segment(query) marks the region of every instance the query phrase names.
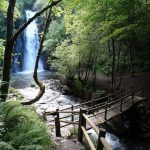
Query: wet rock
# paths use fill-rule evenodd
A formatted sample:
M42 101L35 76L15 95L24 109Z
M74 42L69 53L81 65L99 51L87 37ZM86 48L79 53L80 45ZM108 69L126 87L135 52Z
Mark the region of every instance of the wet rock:
M66 85L63 85L62 88L62 93L65 94L71 94L72 93L70 88Z
M73 105L75 103L72 101L70 101L68 96L62 95L57 99L57 101L60 106L69 105Z

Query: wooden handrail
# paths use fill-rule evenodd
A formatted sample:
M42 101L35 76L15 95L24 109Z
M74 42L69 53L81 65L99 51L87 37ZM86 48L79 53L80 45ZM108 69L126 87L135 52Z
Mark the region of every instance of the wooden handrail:
M91 127L92 127L97 134L99 133L99 130L91 120L84 114L83 115L83 116Z
M59 122L68 123L73 124L77 124L78 126L78 122L74 122L65 120L59 120Z
M97 134L99 134L99 130L96 125L92 122L86 114L88 111L92 111L93 113L92 117L93 117L100 114L104 113L104 118L102 118L104 121L107 120L107 112L119 106L120 106L120 112L122 112L123 106L124 103L128 103L127 102L132 100L132 104L134 103L135 95L143 94L143 89L139 89L133 90L126 91L122 93L122 91L116 92L119 93L117 96L113 97L112 96L116 94L112 94L111 96L106 96L99 99L94 99L93 97L93 100L83 103L75 105L73 105L67 108L59 110L58 108L55 112L47 113L47 112L44 114L49 114L56 115L55 122L56 131L56 135L61 136L60 132L60 128L72 124L78 124L77 121L79 120L74 121L74 117L75 115L79 115L81 120L82 117L83 125L79 125L80 127L80 132L82 132L80 139L82 139L83 133L85 131L82 131L81 126L86 125L85 121L86 122L92 127ZM81 112L76 108L84 105L89 104L90 104L91 102L92 106L85 108L81 116ZM108 98L108 100L104 102L100 103L95 103L96 101L104 99L104 98ZM60 113L61 114L70 113L70 115L66 116L60 117ZM94 111L95 110L100 109L100 107L102 111L95 114ZM60 122L67 123L66 125L60 126ZM71 117L71 120L62 120L62 119L70 117ZM121 96L120 98L118 97ZM104 143L103 146L105 143L104 141ZM79 114L80 112L80 116Z
M83 132L88 143L91 149L92 150L96 150L95 146L94 145L87 132L83 126L81 126L81 128Z
M59 127L61 128L71 125L73 123L68 123L66 124ZM73 121L78 124L80 123L77 121Z
M108 95L103 97L97 98L93 99L96 101L102 100L108 98Z
M97 149L98 150L100 150L102 147L103 146L105 150L112 150L111 146L110 146L103 136L104 136L106 135L102 133L106 133L106 130L102 129L98 129L95 125L86 115L86 114L83 113L81 109L80 114L80 118L83 118L84 117L85 121L83 122L87 121L87 123L91 126L98 136ZM86 139L87 140L89 145L91 149L92 150L96 150L96 149L89 136L86 130L85 131L85 127L81 126L82 131L83 133L81 134L84 134ZM80 135L79 138L82 138L83 136L84 135ZM80 124L83 124L81 121L84 119L80 120ZM81 141L82 141L82 139L78 140ZM82 115L83 117L81 117ZM80 128L80 125L79 126Z
M79 113L81 111L57 111L60 113Z
M104 150L112 150L112 148L108 142L106 141L104 137L101 137L100 139L104 147Z
M100 114L104 113L106 111L104 110L102 111L97 113L89 117L90 118L91 118Z
M70 125L70 123L66 124L59 127L62 128Z
M73 105L74 108L79 107L83 105L89 104L93 102L93 100L79 104ZM132 91L136 92L140 90L142 90L142 88L138 88L138 89L133 90L129 90L122 93L125 94L133 92ZM94 102L105 99L106 98L108 98L108 95L106 96L94 99ZM120 96L122 94L119 92L123 92L122 91L118 91L110 95L112 96L118 93L119 93ZM72 108L72 106L67 107L69 108L60 109L60 111L67 110ZM57 111L52 111L54 112L45 112L45 114L52 114L52 115ZM118 95L115 97L113 97L111 101L112 101L118 97Z
M101 107L101 110L104 106L105 108L105 104L95 107L91 108L93 107L85 109L88 111L91 111L96 109L100 109Z

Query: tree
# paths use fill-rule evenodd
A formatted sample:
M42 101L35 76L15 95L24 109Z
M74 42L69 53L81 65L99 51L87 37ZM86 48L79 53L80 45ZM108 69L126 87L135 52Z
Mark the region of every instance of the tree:
M13 47L15 42L18 37L31 22L44 12L49 9L58 4L61 0L60 0L53 2L47 6L37 13L25 23L19 28L17 32L13 35L14 16L14 9L16 2L16 0L9 0L9 4L7 12L7 34L5 50L4 58L3 75L2 81L3 83L1 87L1 97L2 101L5 101L7 97L9 87L10 77L10 72L12 56Z

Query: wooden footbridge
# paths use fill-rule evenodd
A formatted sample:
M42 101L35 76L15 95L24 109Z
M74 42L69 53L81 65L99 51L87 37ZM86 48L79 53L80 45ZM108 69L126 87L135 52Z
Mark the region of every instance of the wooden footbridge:
M102 124L125 111L126 111L134 105L144 100L143 95L143 89L141 88L136 90L132 89L127 91L119 91L117 92L104 97L98 98L95 96L93 96L92 100L87 102L76 105L71 105L73 106L60 110L58 109L54 112L45 112L44 116L45 120L48 115L52 115L56 117L50 121L55 123L55 128L56 136L61 136L61 128L71 125L71 124L78 125L78 139L81 143L82 141L84 136L88 143L91 149L92 150L100 150L104 148L106 150L110 150L112 149L105 139L105 136L106 130L102 128L99 128L96 126ZM97 133L98 137L97 146L94 145L87 132L88 128L93 128L93 130Z

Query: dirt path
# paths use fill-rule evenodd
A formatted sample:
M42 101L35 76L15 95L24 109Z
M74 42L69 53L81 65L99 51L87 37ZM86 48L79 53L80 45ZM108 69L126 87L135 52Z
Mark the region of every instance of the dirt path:
M59 138L61 139L56 139L57 145L56 146L56 150L85 150L83 146L79 143L77 139L71 139Z

